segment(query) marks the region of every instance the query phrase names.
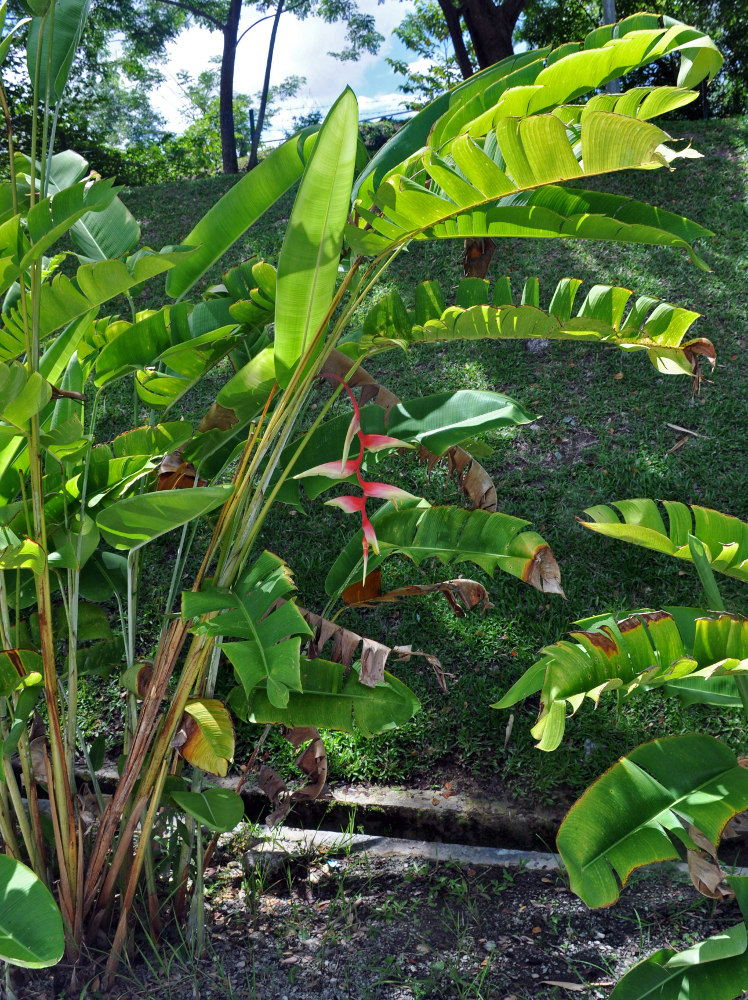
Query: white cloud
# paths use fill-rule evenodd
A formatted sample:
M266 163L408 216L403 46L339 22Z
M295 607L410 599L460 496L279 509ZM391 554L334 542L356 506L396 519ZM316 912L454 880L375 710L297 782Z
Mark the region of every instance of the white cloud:
M344 48L345 24L327 24L315 18L299 21L290 14L282 16L276 40L271 81L276 84L291 75L305 76L308 81L296 97L287 102L287 110L277 116L272 125L273 133L287 126L293 115L317 107L326 112L347 83L359 96L362 117L398 110L403 97L396 90L398 79L384 62L385 57L393 53L402 56L402 46L391 33L412 6L407 2L378 4L375 0L360 0L360 10L375 15L377 30L386 37L378 56L366 55L357 62L340 62L326 53ZM209 66L211 57L222 55L222 35L202 28L194 28L183 33L169 48L165 83L154 96L154 104L167 120L169 128L179 131L187 124L180 115L181 96L176 81L176 72L187 69L193 76ZM250 30L238 46L235 73L235 92L256 94L262 87L272 21L268 19ZM257 19L257 12L248 7L243 16L240 33Z

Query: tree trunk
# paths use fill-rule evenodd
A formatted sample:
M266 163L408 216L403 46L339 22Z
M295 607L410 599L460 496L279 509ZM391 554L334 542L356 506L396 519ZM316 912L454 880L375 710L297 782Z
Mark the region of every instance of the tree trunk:
M603 0L603 24L616 24L617 18L615 0ZM617 94L621 92L621 82L618 77L606 83L606 93Z
M254 168L258 161L258 149L263 126L269 90L272 63L276 38L279 22L284 6L284 0L279 0L274 17L267 57L265 75L258 113L257 122L252 139L252 145L247 166L248 171Z
M457 8L453 5L452 0L439 0L439 4L448 29L460 71L465 79L472 75L474 71L467 49L464 43L460 14Z
M223 30L223 52L221 65L219 107L222 168L224 174L234 174L238 172L233 104L234 76L236 49L242 4L242 0L230 0L229 10Z
M471 38L479 67L483 69L513 54L512 36L519 16L526 5L528 0L506 0L498 6L491 0L462 0L459 9Z

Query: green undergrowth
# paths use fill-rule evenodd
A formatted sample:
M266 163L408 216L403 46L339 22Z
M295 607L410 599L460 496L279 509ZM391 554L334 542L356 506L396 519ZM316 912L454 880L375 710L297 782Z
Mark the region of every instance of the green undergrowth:
M500 510L527 519L547 539L560 563L567 600L539 593L507 576L489 580L473 567L420 567L394 559L385 567L385 587L465 575L486 583L494 606L488 613L457 620L439 595L368 611L344 610L339 623L391 645L408 645L437 655L449 677L445 695L423 659L392 666L421 699L423 710L409 726L374 740L329 733L327 742L332 780L437 784L465 772L491 787L549 805L580 790L605 767L646 738L715 726L736 750L741 739L738 718L697 707L684 709L658 692L631 701L619 714L613 696L604 696L596 711L588 701L567 728L567 741L551 758L535 750L528 732L537 706L518 706L508 738L509 713L488 708L536 658L543 645L560 638L574 620L600 611L703 603L695 572L688 565L599 538L575 522L585 507L626 497L649 496L711 506L748 520L745 462L748 415L745 393L748 337L747 120L668 123L670 134L688 139L706 156L675 169L623 174L606 181L606 188L675 210L716 231L716 239L698 247L713 271L701 273L680 252L609 244L530 240L499 243L489 276L510 275L517 297L527 276L539 275L543 306L561 276L583 278L582 293L595 283L619 284L703 313L693 332L715 342L719 363L694 396L689 379L659 376L643 354L555 343L539 354L512 342L437 345L376 356L366 368L401 398L466 387L505 391L541 415L535 425L487 437L492 454L481 460L497 486ZM265 526L263 544L293 564L302 605L322 609L326 571L355 526L341 514L315 504L300 513L278 505ZM144 242L156 247L176 242L235 179L224 177L127 191L124 199L142 225ZM460 244L414 245L393 264L382 290L395 287L408 302L418 280L439 279L448 301L461 278ZM435 501L456 499L456 489L440 466L429 476L415 461L391 457L380 476ZM270 211L221 263L225 268L256 253L276 262L291 197ZM151 554L140 635L143 654L148 654L155 624L148 616L167 592L169 555L177 541L167 540ZM130 387L110 389L106 404L107 431L118 433L133 419ZM183 403L181 415L197 422L228 372L224 370ZM279 738L267 746L273 762L291 763L292 751ZM101 692L88 691L92 731L110 724L96 717ZM739 589L723 577L726 606L742 611ZM239 757L249 754L255 733L244 728L238 735ZM158 288L144 291L137 307L155 305ZM208 282L221 280L216 266ZM694 431L688 436L668 424Z

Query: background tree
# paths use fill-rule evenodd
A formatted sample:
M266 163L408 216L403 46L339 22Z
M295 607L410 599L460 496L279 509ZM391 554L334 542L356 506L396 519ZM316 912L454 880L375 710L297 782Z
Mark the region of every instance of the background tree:
M291 13L302 20L314 15L329 23L346 22L346 46L341 52L329 54L343 60L357 59L363 52L375 53L384 39L376 30L373 16L361 12L354 0L298 0L287 5L284 0L249 2L245 0L211 0L199 3L188 0L156 0L186 14L189 21L223 33L223 47L220 64L219 89L219 110L222 166L224 174L238 172L233 100L236 51L239 43L253 27L265 20L272 18L274 22L270 45L267 54L265 79L258 112L257 131L261 132L269 93L271 69L278 26L283 13ZM243 9L250 6L261 15L240 34L239 29ZM250 149L250 166L253 156L256 162L256 148Z
M190 123L184 134L185 139L197 143L201 143L209 154L210 169L214 169L221 159L220 108L219 84L220 69L215 67L202 71L195 79L186 71L178 72L177 77L186 99L181 110ZM234 145L239 157L248 156L254 135L260 131L252 122L253 109L260 99L260 93L253 96L236 92L233 99ZM277 85L269 88L264 123L266 127L277 112L279 103L297 95L306 82L306 77L291 75ZM220 63L220 57L212 61Z
M418 61L412 69L407 61L387 58L388 64L399 74L405 77L405 82L399 85L398 89L412 98L405 103L408 108L417 109L453 87L462 79L473 72L476 62L473 46L467 31L461 26L461 52L463 59L462 67L441 8L437 0L415 0L414 8L393 31L394 35L401 40L408 50L418 56Z

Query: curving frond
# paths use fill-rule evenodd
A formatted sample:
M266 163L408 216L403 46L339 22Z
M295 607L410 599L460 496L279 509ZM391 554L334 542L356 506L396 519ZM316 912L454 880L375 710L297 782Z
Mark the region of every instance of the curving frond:
M700 155L689 148L674 149L668 135L647 119L690 102L697 95L688 88L718 71L722 60L712 41L697 30L653 15L639 15L591 33L583 43L522 54L479 73L415 117L370 163L354 189L355 224L347 228L347 239L356 253L379 254L392 243L425 238L476 237L573 237L680 247L700 266L705 267L690 243L710 233L690 222L688 235L684 234L684 219L629 199L614 199L590 191L568 192L559 188L542 197L541 189L561 182L629 168L649 169L668 165L675 159ZM614 78L676 51L682 56L678 87L632 89L621 95L596 95L583 104L570 103Z
M585 513L591 521L579 521L583 526L598 533L689 561L693 561L688 541L689 535L697 537L704 544L709 562L715 571L748 582L748 523L737 518L709 508L666 500L660 501L667 514L667 527L657 501L647 498L614 501L612 506L600 505L586 509Z
M457 306L445 308L441 291L435 282L425 282L416 289L415 310L410 314L395 291L374 306L365 319L363 332L356 344L361 353L436 341L487 339L549 339L610 344L624 350L644 350L658 371L665 374L692 374L699 356L704 356L713 364L716 355L710 341L702 338L686 339L689 329L700 314L661 301L651 296L639 296L630 304L633 294L630 289L604 285L593 286L574 314L574 304L581 281L563 278L554 291L546 311L539 308L539 291L537 278L530 278L525 284L519 305L515 305L508 277L497 282L489 305L489 283L483 279L469 278L461 282L457 296Z
M541 750L554 751L563 739L566 721L566 703L575 712L587 696L596 703L604 692L615 690L625 695L637 689L658 686L687 678L731 677L748 671L748 617L690 608L669 608L662 610L638 611L623 619L605 616L576 623L582 628L569 633L574 642L561 641L544 648L541 657L493 708L504 709L540 691L540 712L532 732Z
M379 546L379 554L369 558L369 572L373 572L387 557L397 554L406 555L418 565L426 559L434 558L445 564L473 563L491 575L499 568L544 592L562 594L559 567L549 547L543 538L535 532L523 530L529 522L503 513L444 506L433 507L423 500L416 504L404 502L396 510L388 502L371 516ZM336 595L352 584L361 580L363 574L362 535L360 530L344 548L329 571L324 585L328 594Z

